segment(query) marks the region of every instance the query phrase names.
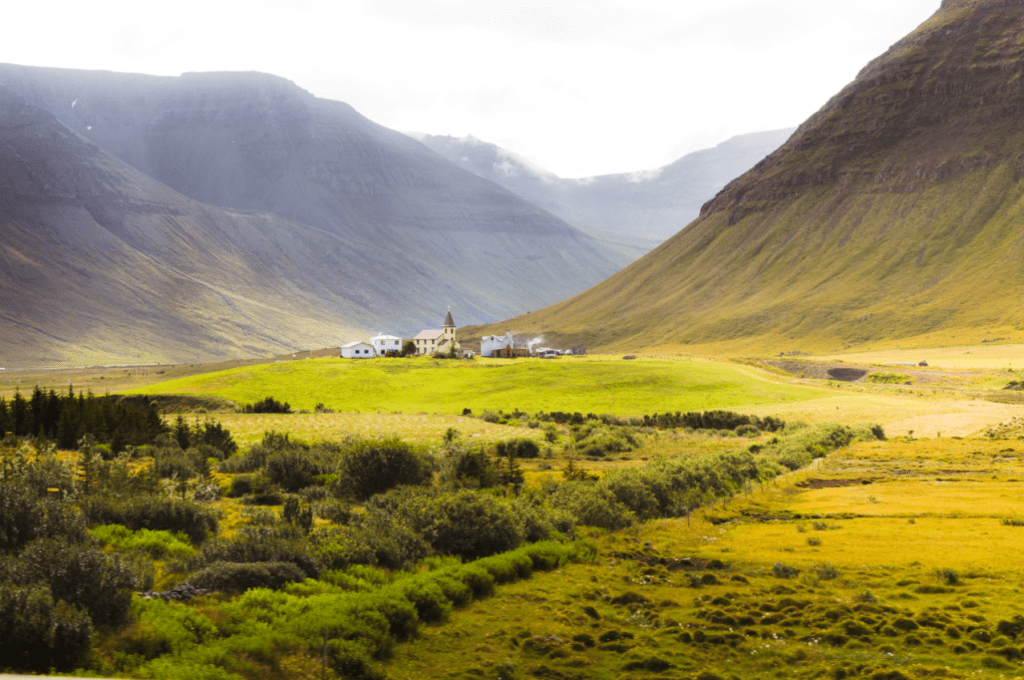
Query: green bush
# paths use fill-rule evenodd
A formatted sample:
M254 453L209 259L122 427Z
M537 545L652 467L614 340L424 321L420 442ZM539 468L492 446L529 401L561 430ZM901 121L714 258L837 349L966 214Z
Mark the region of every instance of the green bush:
M46 674L52 668L61 671L70 671L83 663L91 645L92 626L89 616L79 609L64 602L54 602L48 587L38 584L21 587L4 583L0 588L0 656L2 667Z
M86 525L81 512L68 502L39 497L33 489L13 484L0 484L0 554L16 552L33 540L50 537L60 537L71 542L81 542L87 538Z
M308 451L293 448L273 454L267 460L265 466L266 475L273 482L289 493L294 493L314 483L314 477L325 472L312 460Z
M270 414L287 414L292 412L290 404L286 402L282 403L267 395L262 401L258 401L252 404L247 404L243 406L242 413L259 414L265 413Z
M218 531L218 511L195 502L175 499L159 496L139 496L124 498L87 497L78 501L88 524L120 524L134 531L141 529L160 530L184 533L194 545L199 545Z
M590 482L578 482L566 481L556 487L550 498L551 506L565 510L575 518L578 524L612 530L623 529L633 524L633 513L622 503L618 500L610 489Z
M498 442L496 446L496 452L498 456L503 458L509 456L516 458L537 458L540 454L540 449L538 444L531 439L523 438L516 438L505 441Z
M52 598L86 609L93 623L101 626L120 625L127 621L132 593L140 584L139 576L132 567L131 561L115 554L107 555L96 549L83 544L69 544L65 541L56 539L40 539L26 546L18 557L4 565L0 571L4 581L24 586L36 583L48 584Z
M437 622L446 620L452 608L452 604L438 583L427 574L427 578L413 577L396 581L396 585L400 588L402 595L416 607L418 618L425 622Z
M413 526L438 553L456 555L470 560L514 549L523 541L523 533L520 521L510 504L490 495L469 490L465 490L451 494L436 494L430 499Z
M120 549L134 549L144 551L152 557L157 558L169 555L180 556L188 556L193 554L193 549L186 534L142 529L133 532L123 525L112 524L94 527L89 530L89 534L100 541Z
M307 575L301 568L290 562L219 562L213 563L191 576L187 581L193 586L197 588L221 591L226 593L241 592L254 588L267 588L278 591L287 583L304 580Z
M217 538L206 543L201 549L195 560L196 566L207 567L219 562L238 563L272 563L285 562L293 564L300 568L306 577L316 578L320 570L320 563L314 554L313 547L302 532L291 525L283 525L267 526L247 526L242 528L237 535L231 538Z
M336 495L343 497L349 496L361 501L401 485L429 485L433 480L433 459L427 454L415 450L410 444L395 437L384 439L352 439L346 442L337 471L338 477L334 489Z
M469 447L454 445L441 460L440 465L439 481L443 484L456 487L463 486L471 488L491 488L499 485L500 477L498 468L493 459L482 447Z

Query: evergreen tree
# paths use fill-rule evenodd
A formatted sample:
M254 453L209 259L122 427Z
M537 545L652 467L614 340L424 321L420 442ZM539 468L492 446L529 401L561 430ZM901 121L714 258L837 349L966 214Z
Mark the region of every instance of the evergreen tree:
M184 450L188 449L190 445L191 435L191 428L180 413L177 417L172 429L172 433L180 448Z
M31 433L28 409L28 405L25 399L21 396L20 391L16 388L15 394L12 399L11 406L12 430L16 436L25 436Z

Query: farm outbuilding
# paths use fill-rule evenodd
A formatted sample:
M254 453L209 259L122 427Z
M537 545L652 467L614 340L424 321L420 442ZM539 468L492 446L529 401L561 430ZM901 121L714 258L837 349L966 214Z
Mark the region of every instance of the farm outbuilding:
M367 359L375 357L375 350L371 344L363 341L354 341L341 346L341 358L354 358Z

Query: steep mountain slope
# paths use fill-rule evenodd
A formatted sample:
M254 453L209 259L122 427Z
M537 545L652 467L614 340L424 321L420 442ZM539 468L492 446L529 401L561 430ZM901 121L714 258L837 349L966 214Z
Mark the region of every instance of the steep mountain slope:
M691 226L624 271L580 295L545 310L496 326L545 331L575 344L615 348L692 345L714 350L829 350L868 342L955 343L983 340L986 329L1018 336L1024 317L1019 301L1024 293L1024 67L1020 46L1024 3L989 0L947 0L928 21L862 70L859 76L798 129L781 148L719 193Z
M470 136L459 138L449 136L413 135L431 149L471 172L500 185L572 224L604 236L621 234L649 245L648 250L676 233L698 216L701 206L733 179L745 172L784 143L794 128L736 136L713 148L691 153L659 169L574 179L564 179L537 167L510 151Z
M312 338L327 345L355 329L348 319L374 319L371 303L384 292L367 287L353 291L340 277L315 280L302 274L335 263L342 275L353 252L341 239L265 214L222 211L188 200L75 135L50 115L0 87L0 330L0 365L76 363L92 361L181 360L207 356L232 356L307 346Z
M458 168L407 137L372 123L345 104L317 99L286 80L262 74L193 74L171 78L0 65L0 84L53 116L43 125L53 135L97 149L63 158L64 142L33 150L36 137L19 138L24 154L18 172L34 177L41 164L74 173L75 182L100 184L112 191L93 199L93 221L109 229L103 217L123 203L157 206L154 215L186 197L228 210L213 210L190 201L188 210L218 217L191 220L191 253L172 246L144 252L156 266L183 267L202 279L225 263L192 255L227 245L234 256L259 261L246 275L239 274L222 290L291 312L306 329L325 319L328 323L407 335L429 325L450 305L459 321L479 323L539 307L579 291L619 269L628 259L502 188ZM41 271L54 267L74 268L86 276L120 275L93 271L94 261L78 261L94 234L56 222L58 215L36 214L33 230L56 234ZM244 344L252 352L312 345L322 340L286 331ZM53 199L50 184L25 195L12 183L0 193L0 200L25 210ZM155 356L182 357L178 349L162 348L159 333L138 346ZM47 333L66 320L57 315L19 318ZM140 231L155 241L171 237L165 220ZM313 295L312 307L284 302L289 289ZM235 349L207 343L204 357L234 356ZM209 225L223 218L238 227L228 235ZM264 238L250 242L244 231L256 225ZM101 173L116 165L119 181L107 182ZM205 309L201 301L182 296L195 311ZM223 316L210 310L203 313L215 325ZM117 312L119 295L102 298ZM95 318L104 319L104 307L91 305ZM166 300L147 298L147 303L163 309ZM19 136L25 130L7 127L4 134ZM1 215L23 225L24 215ZM134 168L116 164L102 149ZM121 344L102 350L117 353ZM37 290L29 296L42 302Z

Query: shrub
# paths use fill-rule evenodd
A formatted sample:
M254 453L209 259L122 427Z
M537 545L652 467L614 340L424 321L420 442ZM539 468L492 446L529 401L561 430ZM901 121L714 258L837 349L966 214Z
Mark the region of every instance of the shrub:
M489 488L498 486L500 477L498 468L493 460L482 447L473 447L453 446L442 459L440 465L439 481L450 486L466 486L472 488Z
M296 448L292 448L271 454L265 464L266 476L274 483L278 485L287 492L294 493L313 484L315 476L327 472L312 460L308 451Z
M255 563L288 562L300 568L307 577L316 578L320 570L320 565L310 545L302 531L291 526L285 524L266 526L244 526L235 537L214 539L203 546L195 561L198 566L206 567L218 562L243 563Z
M754 425L747 424L739 426L733 431L739 436L754 437L760 436L760 430Z
M17 558L5 566L6 580L22 585L41 582L48 585L53 598L81 607L86 610L96 625L119 625L127 621L132 592L139 584L140 580L128 561L117 555L106 555L96 549L83 544L69 544L62 540L40 539L28 545Z
M949 585L956 585L960 583L960 575L957 570L950 568L937 568L935 571L936 576L939 580L944 582Z
M451 610L452 605L439 585L431 578L419 578L413 577L403 581L396 582L405 598L414 604L420 620L427 622L438 622L446 619Z
M540 449L537 443L531 439L523 438L515 438L506 441L498 442L496 446L496 452L499 457L528 458L534 458L538 457L540 453Z
M84 661L91 644L92 625L88 616L79 609L63 602L55 603L47 587L39 584L22 587L5 584L0 586L0 656L4 667L22 671L32 671L45 674L52 668L62 671L70 671Z
M354 439L347 442L338 469L338 478L335 484L335 494L341 496L350 496L362 501L400 485L429 485L433 480L433 461L431 457L414 449L411 445L395 437L380 440Z
M49 537L60 537L72 542L80 542L86 539L86 526L80 511L69 503L52 499L41 498L32 490L19 485L9 484L0 484L0 553L9 553L16 552L33 540Z
M613 530L625 528L633 524L633 513L622 503L617 500L610 489L588 482L572 482L568 481L559 485L551 495L550 500L552 506L566 511L574 517L578 524Z
M173 534L167 531L155 531L143 529L133 532L123 525L113 524L97 526L89 530L89 534L100 541L121 549L135 549L144 551L152 557L157 558L167 555L186 556L193 554L193 549L186 535L181 533Z
M218 530L218 511L193 502L157 496L139 496L119 499L92 497L79 500L79 504L89 524L120 524L134 531L139 529L162 530L185 533L193 544L199 545Z
M423 525L413 527L421 531L426 541L439 553L457 555L465 559L474 559L514 549L523 541L522 528L516 514L508 502L503 502L491 495L465 490L457 493L436 495L424 510Z
M244 405L242 409L243 413L260 414L258 413L277 414L286 414L292 412L290 405L286 402L282 403L269 396L260 401Z
M243 563L218 561L211 564L190 577L187 582L197 588L221 591L226 593L241 592L254 588L267 588L278 591L287 583L304 580L307 575L301 568L290 562L273 562Z
M789 579L794 578L799 575L800 571L799 569L777 562L773 565L772 572L778 578L784 578Z

